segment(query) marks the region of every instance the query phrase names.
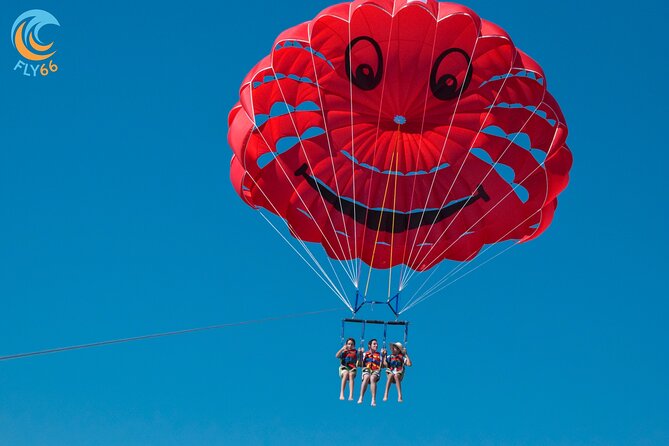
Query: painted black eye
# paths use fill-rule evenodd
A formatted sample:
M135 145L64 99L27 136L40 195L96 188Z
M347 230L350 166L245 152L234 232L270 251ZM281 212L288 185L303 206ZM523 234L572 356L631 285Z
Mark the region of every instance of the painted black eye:
M376 41L369 37L361 36L352 40L346 49L345 58L345 65L346 73L352 83L359 88L366 91L374 89L380 82L383 74L383 57L380 47Z
M472 76L472 71L471 60L468 54L460 48L450 48L439 55L432 68L430 78L430 87L433 94L436 98L446 101L459 97L468 86Z

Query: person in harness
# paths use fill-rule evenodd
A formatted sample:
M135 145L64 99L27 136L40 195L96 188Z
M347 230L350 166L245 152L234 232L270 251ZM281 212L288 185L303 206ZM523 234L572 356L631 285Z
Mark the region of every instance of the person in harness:
M362 372L362 384L360 396L358 400L358 404L362 404L364 396L368 386L371 388L371 406L376 406L376 398L377 384L380 378L380 372L382 364L385 359L386 352L384 348L380 353L378 350L378 341L375 339L371 339L368 344L368 351L363 353L361 358Z
M354 380L357 373L358 357L358 352L355 346L355 339L351 338L348 338L344 346L337 351L336 356L340 360L339 375L341 379L340 395L339 399L344 400L345 398L344 393L347 380L349 383L349 395L348 400L352 402L354 391Z
M401 384L405 371L405 367L411 366L412 364L406 350L400 342L391 343L391 354L387 356L384 365L386 367L387 381L383 401L387 401L389 391L391 384L395 384L397 388L398 398L398 402L403 402Z

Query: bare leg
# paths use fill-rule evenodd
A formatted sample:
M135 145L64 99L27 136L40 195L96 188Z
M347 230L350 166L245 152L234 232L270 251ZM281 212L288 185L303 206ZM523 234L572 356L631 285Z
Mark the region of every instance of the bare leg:
M361 386L361 391L360 396L357 404L361 404L363 401L364 395L365 393L370 380L370 375L364 373Z
M397 390L398 394L398 402L403 402L401 384L402 379L401 375L396 375L395 377Z
M376 406L376 399L377 383L380 377L376 375L372 375L371 378L370 390L371 392L371 404L372 406Z
M346 399L345 398L344 395L344 391L346 383L346 382L348 379L348 371L343 371L342 374L341 384L340 395L339 399L342 400Z
M354 382L355 374L349 372L349 395L348 400L351 401L355 398L353 396L354 392Z
M389 389L393 379L394 379L394 375L392 374L388 374L387 377L388 378L386 384L383 400L383 401L387 401L388 397Z

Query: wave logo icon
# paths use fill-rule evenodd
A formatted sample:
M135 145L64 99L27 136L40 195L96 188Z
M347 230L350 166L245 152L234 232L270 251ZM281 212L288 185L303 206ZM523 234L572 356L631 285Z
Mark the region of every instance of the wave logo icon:
M24 60L19 60L13 69L16 71L21 70L25 76L36 77L37 75L46 76L50 73L58 71L58 67L55 63L52 58L56 52L53 48L54 42L45 43L40 36L40 31L46 26L51 25L60 26L58 20L51 14L45 10L34 9L22 13L15 21L12 27L11 34L11 40L14 47Z

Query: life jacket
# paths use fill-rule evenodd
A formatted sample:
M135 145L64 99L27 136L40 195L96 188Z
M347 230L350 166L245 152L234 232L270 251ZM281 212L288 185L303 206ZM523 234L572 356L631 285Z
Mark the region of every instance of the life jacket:
M350 370L356 368L357 362L357 351L355 348L350 350L346 350L342 352L340 357L341 361L341 365L345 367Z
M392 354L387 357L387 362L388 368L392 371L397 371L399 372L403 370L404 364L404 355L401 353L396 355Z
M367 351L364 355L363 363L363 367L367 368L373 371L380 370L381 366L381 356L380 352L376 351L375 352Z

